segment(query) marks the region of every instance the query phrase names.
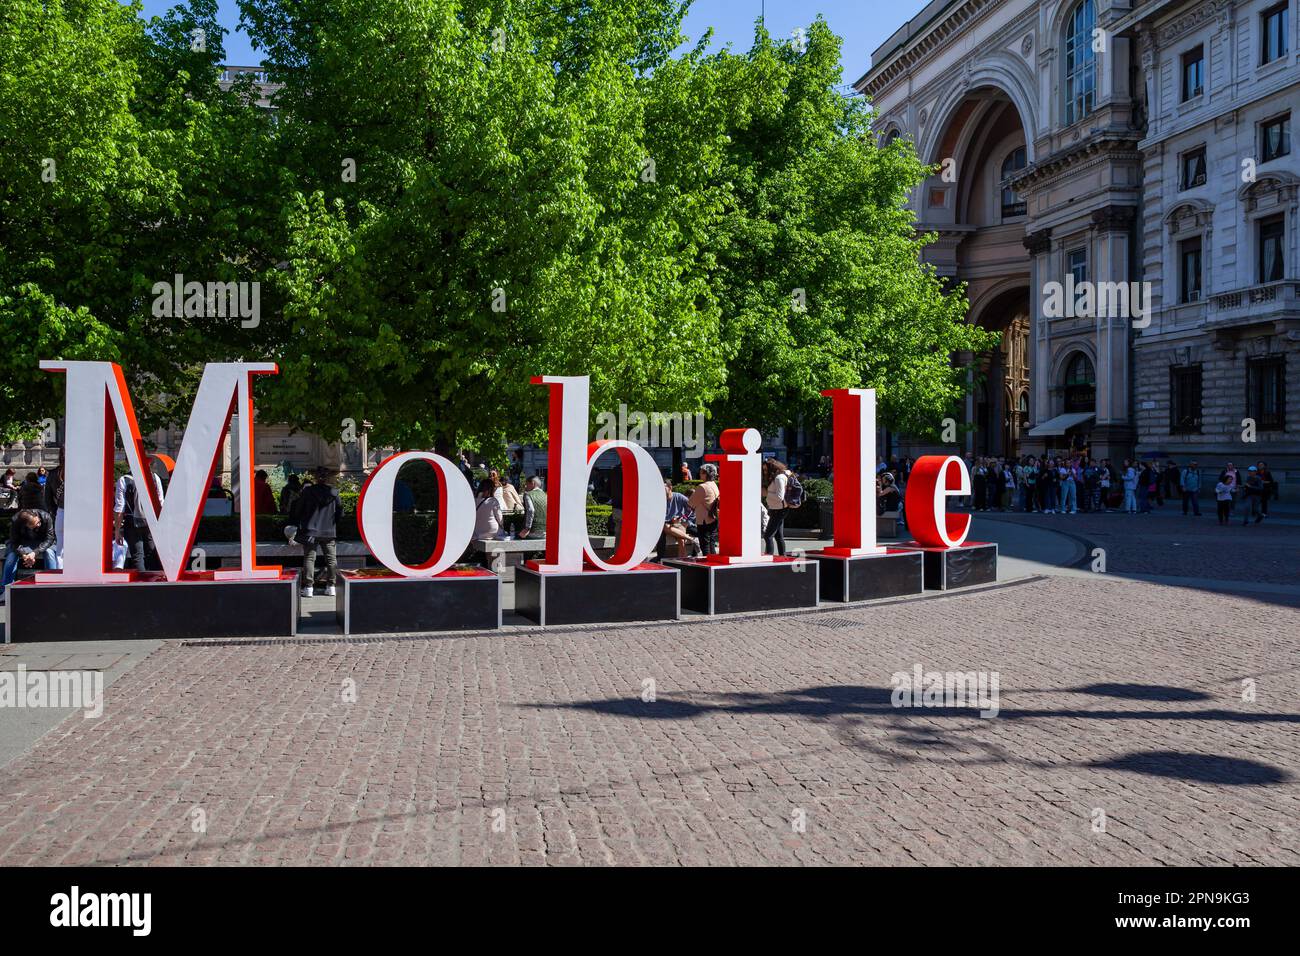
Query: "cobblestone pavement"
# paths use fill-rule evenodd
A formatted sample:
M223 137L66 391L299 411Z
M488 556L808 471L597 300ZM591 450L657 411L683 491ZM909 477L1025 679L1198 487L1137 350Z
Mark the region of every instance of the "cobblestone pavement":
M1288 514L1287 525L1264 523L1242 527L1240 513L1229 526L1219 526L1212 506L1199 517L1181 515L1181 505L1169 501L1161 514L1130 516L1118 513L1058 515L989 512L976 514L976 521L1011 521L1075 535L1106 551L1107 572L1214 578L1224 580L1300 585L1300 529Z
M1091 575L1047 578L980 592L778 616L663 626L414 639L163 646L110 687L102 719L70 718L0 772L0 864L261 863L687 863L1024 863L1300 863L1300 645L1294 609L1272 602ZM970 709L891 707L890 676L919 664L927 670L997 671L1000 715L982 720ZM1254 680L1254 700L1242 699L1245 679Z

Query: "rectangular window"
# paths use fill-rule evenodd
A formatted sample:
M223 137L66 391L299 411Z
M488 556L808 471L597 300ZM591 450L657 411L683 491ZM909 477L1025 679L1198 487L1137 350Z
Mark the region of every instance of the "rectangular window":
M1202 366L1170 367L1170 434L1200 433L1202 424Z
M1266 162L1287 155L1291 152L1290 139L1290 113L1270 121L1261 124L1261 145L1262 161Z
M1180 262L1180 280L1181 302L1187 303L1200 301L1202 293L1202 241L1200 237L1194 237L1179 242Z
M1182 189L1188 189L1204 185L1206 181L1206 148L1202 146L1183 154L1182 159Z
M1203 45L1196 48L1184 54L1182 60L1182 101L1187 101L1203 94L1204 68L1204 60Z
M1247 364L1247 416L1255 420L1256 430L1285 430L1285 355L1261 359L1249 360Z
M1258 231L1259 261L1259 283L1281 281L1285 276L1284 239L1285 235L1285 219L1283 214L1259 220L1257 227Z
M1072 277L1076 288L1088 280L1088 266L1086 249L1077 249L1067 253L1067 268Z
M1288 52L1289 15L1288 4L1284 3L1267 10L1261 15L1261 64L1266 64L1278 59Z

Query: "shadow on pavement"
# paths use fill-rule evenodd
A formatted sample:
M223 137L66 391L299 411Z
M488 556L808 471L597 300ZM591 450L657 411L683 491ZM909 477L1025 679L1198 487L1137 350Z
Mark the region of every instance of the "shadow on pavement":
M882 750L853 731L865 723L877 730L882 722L902 734L893 743L935 751L969 751L974 746L982 751L979 763L1008 763L1040 769L1058 769L1064 766L1118 770L1193 781L1265 786L1292 780L1290 773L1261 763L1212 755L1171 752L1134 753L1102 762L1071 764L1028 760L958 735L963 727L902 727L894 722L906 717L961 720L965 729L979 720L977 708L953 706L895 707L891 688L831 685L774 693L699 693L660 697L651 703L635 698L610 698L562 704L539 702L522 706L553 710L571 710L644 720L689 720L713 714L738 715L749 714L797 716L837 724L846 745L876 750L892 762L907 762L917 757ZM1255 713L1218 708L1191 710L1098 710L1063 708L1016 708L1003 706L993 719L1014 720L1060 719L1110 721L1206 721L1248 724L1279 723L1300 725L1300 714ZM1197 701L1209 698L1200 691L1159 685L1101 684L1053 691L1144 701ZM1043 693L1044 689L1004 693Z

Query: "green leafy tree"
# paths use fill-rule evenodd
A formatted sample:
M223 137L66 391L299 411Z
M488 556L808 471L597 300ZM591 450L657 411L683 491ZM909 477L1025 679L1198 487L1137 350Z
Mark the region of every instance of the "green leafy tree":
M487 449L509 438L537 437L545 421L545 391L529 382L534 375L591 374L593 411L622 401L646 409L698 408L723 385L719 311L700 263L702 241L719 210L719 198L697 191L688 170L658 175L648 148L643 81L677 43L681 9L667 0L593 0L577 3L356 0L249 0L242 6L250 34L267 49L272 78L280 81L280 149L298 191L288 208L290 240L280 284L291 334L281 358L283 379L262 405L263 415L337 435L342 416L374 423L373 440L415 447L467 442Z
M966 303L960 289L947 294L932 269L919 261L923 245L934 237L917 235L906 199L928 172L907 142L879 148L871 131L869 104L840 93L840 41L820 18L809 27L805 44L774 43L759 24L753 49L743 56L727 51L699 59L699 80L725 115L727 148L719 176L730 188L731 206L716 228L716 262L712 282L722 306L724 347L728 370L726 394L713 404L714 422L769 428L825 421L830 403L819 395L824 388L875 387L882 418L897 430L933 432L967 387L965 369L953 365L953 353L988 348L997 337L964 322Z
M216 82L222 47L214 0L195 0L147 23L139 17L140 7L111 0L13 0L0 11L0 355L0 439L30 434L33 421L60 413L62 381L37 369L41 358L118 360L130 379L145 428L185 419L202 363L273 351L268 335L227 319L153 314L153 286L181 274L189 281L257 281L273 268L284 245L275 167L268 162L270 120L236 93L222 92Z

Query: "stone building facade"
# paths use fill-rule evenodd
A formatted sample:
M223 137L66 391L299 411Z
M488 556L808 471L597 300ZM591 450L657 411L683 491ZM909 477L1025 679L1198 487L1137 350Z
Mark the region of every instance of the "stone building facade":
M1276 472L1300 472L1300 367L1296 366L1297 289L1296 156L1290 151L1287 109L1300 101L1300 56L1295 13L1297 1L934 0L873 53L871 68L854 85L873 103L882 140L905 136L937 171L911 197L920 230L938 234L925 255L943 277L966 285L971 321L1003 333L1002 345L987 355L957 357L978 373L966 410L966 450L1006 456L1085 447L1096 457L1199 455L1207 467L1229 460L1266 457ZM1242 444L1240 421L1255 412L1257 444ZM1181 293L1180 255L1201 269ZM1240 176L1246 158L1255 158L1252 183ZM1193 177L1183 188L1184 160Z
M1169 4L1167 10L1143 17L1141 7L1131 16L1145 82L1148 122L1140 147L1144 165L1143 268L1156 293L1152 322L1135 341L1138 452L1168 452L1178 459L1245 464L1263 460L1300 478L1300 161L1290 142L1291 113L1300 109L1300 39L1296 25L1296 2Z

